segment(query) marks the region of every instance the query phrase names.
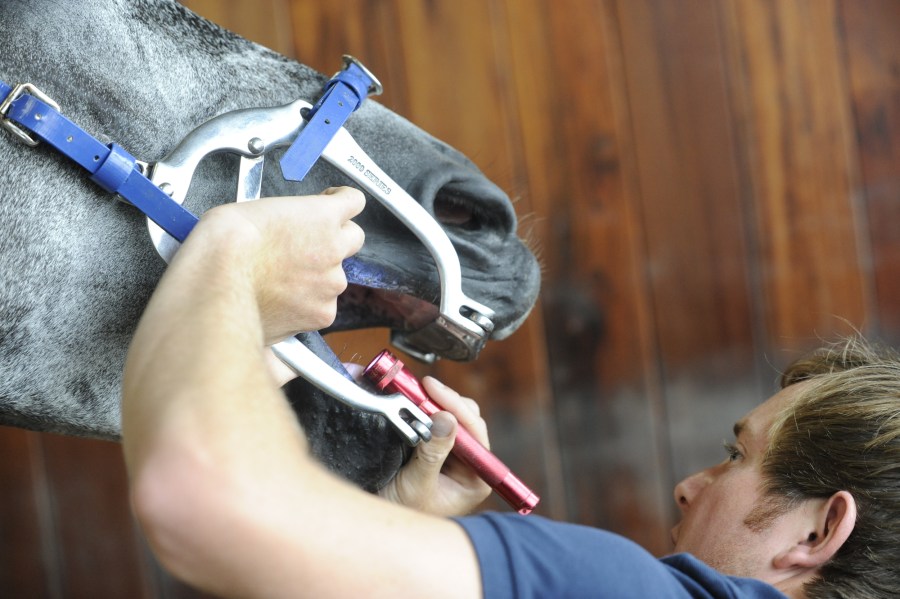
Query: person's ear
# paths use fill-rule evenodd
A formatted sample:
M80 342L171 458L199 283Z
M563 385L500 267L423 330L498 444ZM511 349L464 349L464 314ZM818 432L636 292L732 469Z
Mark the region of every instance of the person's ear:
M805 518L806 524L801 533L805 536L785 551L774 558L773 566L780 569L801 568L819 568L833 558L849 537L855 527L857 512L856 502L848 491L839 491L820 504Z

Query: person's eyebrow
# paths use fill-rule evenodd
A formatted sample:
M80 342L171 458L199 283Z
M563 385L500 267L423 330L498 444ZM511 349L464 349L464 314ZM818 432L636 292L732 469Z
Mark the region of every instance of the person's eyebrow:
M733 433L735 438L739 437L742 431L746 430L747 426L747 422L743 419L736 422L733 426Z

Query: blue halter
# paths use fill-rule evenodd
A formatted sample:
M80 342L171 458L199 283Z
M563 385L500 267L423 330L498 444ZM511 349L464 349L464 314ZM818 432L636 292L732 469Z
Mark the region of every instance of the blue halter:
M34 146L40 141L49 145L89 172L93 181L106 191L120 195L137 208L179 242L183 242L199 219L172 199L146 176L142 164L117 143L105 145L63 115L56 103L31 84L21 84L13 87L0 80L0 124L28 145ZM381 83L357 61L345 57L345 67L326 84L325 92L305 117L308 122L282 159L282 169L286 178L297 181L303 179L347 118L360 107L368 95L381 93Z

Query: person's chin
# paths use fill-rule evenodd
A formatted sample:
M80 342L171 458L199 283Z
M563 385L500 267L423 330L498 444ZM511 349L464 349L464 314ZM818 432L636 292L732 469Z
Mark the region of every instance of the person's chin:
M680 528L680 523L672 528L670 532L670 538L673 547L673 551L677 551L678 547L678 540Z

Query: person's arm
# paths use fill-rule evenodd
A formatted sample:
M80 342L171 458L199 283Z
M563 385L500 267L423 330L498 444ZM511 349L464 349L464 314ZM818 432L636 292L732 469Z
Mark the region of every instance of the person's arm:
M202 589L227 597L374 597L379 596L480 597L480 580L476 556L465 532L454 522L418 513L363 492L326 471L309 454L304 434L272 375L266 369L268 345L298 330L323 328L335 317L335 297L346 283L339 262L360 248L362 232L348 220L364 207L361 193L338 189L326 197L266 200L216 209L202 219L173 260L145 312L128 354L123 391L123 442L135 513L160 561L177 576Z

